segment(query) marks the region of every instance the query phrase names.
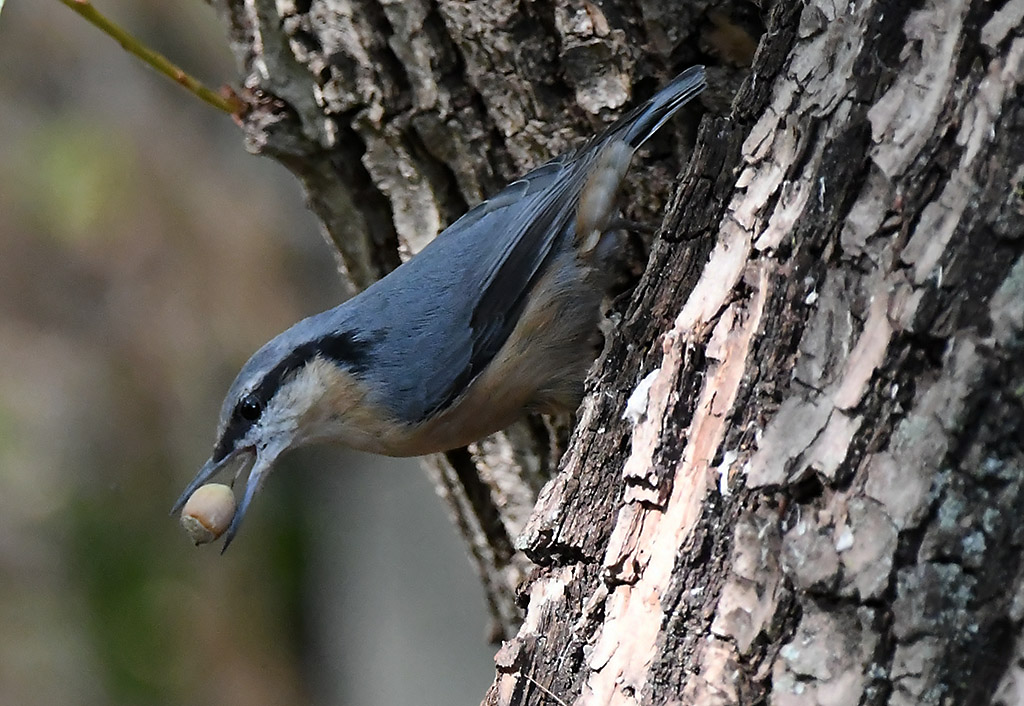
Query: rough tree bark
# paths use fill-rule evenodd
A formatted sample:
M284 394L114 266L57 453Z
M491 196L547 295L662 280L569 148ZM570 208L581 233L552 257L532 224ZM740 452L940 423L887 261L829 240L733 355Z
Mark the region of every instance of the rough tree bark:
M640 282L621 308L563 457L564 431L538 420L430 462L483 575L502 645L487 703L666 704L975 704L1024 702L1024 568L1021 564L1024 456L1024 0L818 1L761 3L495 2L336 0L218 0L245 77L250 148L282 160L300 178L353 283L362 287L414 252L446 222L517 174L567 147L685 65L706 62L717 90L708 95L688 165L672 180L688 141L685 130L655 145L627 189L632 216L667 213Z

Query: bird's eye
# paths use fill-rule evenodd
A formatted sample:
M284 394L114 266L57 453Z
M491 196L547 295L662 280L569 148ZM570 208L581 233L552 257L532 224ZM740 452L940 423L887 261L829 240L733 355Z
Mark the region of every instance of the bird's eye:
M240 401L238 408L238 414L245 420L252 422L258 420L262 412L262 407L259 401L252 395L248 395Z

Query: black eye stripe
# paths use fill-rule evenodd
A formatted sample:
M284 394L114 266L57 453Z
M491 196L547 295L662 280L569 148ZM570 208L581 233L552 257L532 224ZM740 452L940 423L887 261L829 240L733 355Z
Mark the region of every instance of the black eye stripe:
M260 417L269 401L288 377L318 355L337 362L353 373L363 372L368 364L371 341L356 340L353 334L345 332L328 335L297 346L264 375L259 384L237 402L226 427L214 449L214 460L218 461L226 457Z
M364 371L368 357L368 343L357 341L351 333L341 333L323 337L297 346L266 373L261 381L241 402L251 397L263 408L287 378L295 371L301 368L318 355L338 363L353 373Z

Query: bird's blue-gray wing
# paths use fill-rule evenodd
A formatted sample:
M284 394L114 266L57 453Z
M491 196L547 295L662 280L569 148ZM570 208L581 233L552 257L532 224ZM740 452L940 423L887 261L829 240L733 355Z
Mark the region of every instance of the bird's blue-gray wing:
M410 421L422 421L449 406L493 359L513 330L540 274L564 242L568 246L580 192L602 148L614 140L635 149L658 130L673 113L705 88L703 66L686 70L649 100L578 149L537 168L463 216L402 267L403 276L387 276L360 295L361 303L348 311L361 319L354 330L378 332L375 363L365 374L376 376L374 388Z
M514 329L534 283L572 224L579 191L575 164L561 159L545 164L466 213L401 268L404 272L387 276L338 309L339 326L359 331L374 338L375 363L365 374L374 377L374 389L383 390L381 401L410 421L420 421L441 411L458 398L474 378L488 365Z
M428 416L440 411L458 398L469 384L491 361L505 343L520 318L534 285L553 255L569 238L579 192L577 164L558 159L538 168L473 210L453 225L451 234L442 234L441 238L460 235L479 244L487 243L487 254L473 265L467 306L460 312L460 332L466 337L468 355L449 368L432 390L431 401L426 411Z

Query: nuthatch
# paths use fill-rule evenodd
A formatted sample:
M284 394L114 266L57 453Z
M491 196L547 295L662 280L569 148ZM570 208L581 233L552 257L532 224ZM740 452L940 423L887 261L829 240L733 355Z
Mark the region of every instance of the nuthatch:
M458 448L505 427L527 412L572 412L581 400L585 374L595 355L601 300L605 292L611 238L603 237L614 228L615 196L635 151L706 86L703 66L687 69L653 97L581 147L544 164L469 211L404 264L342 305L305 319L267 343L244 365L224 398L214 452L173 507L176 513L199 486L228 465L252 463L244 494L225 537L226 549L276 459L287 449L316 442L337 442L353 448L391 456L414 456Z

